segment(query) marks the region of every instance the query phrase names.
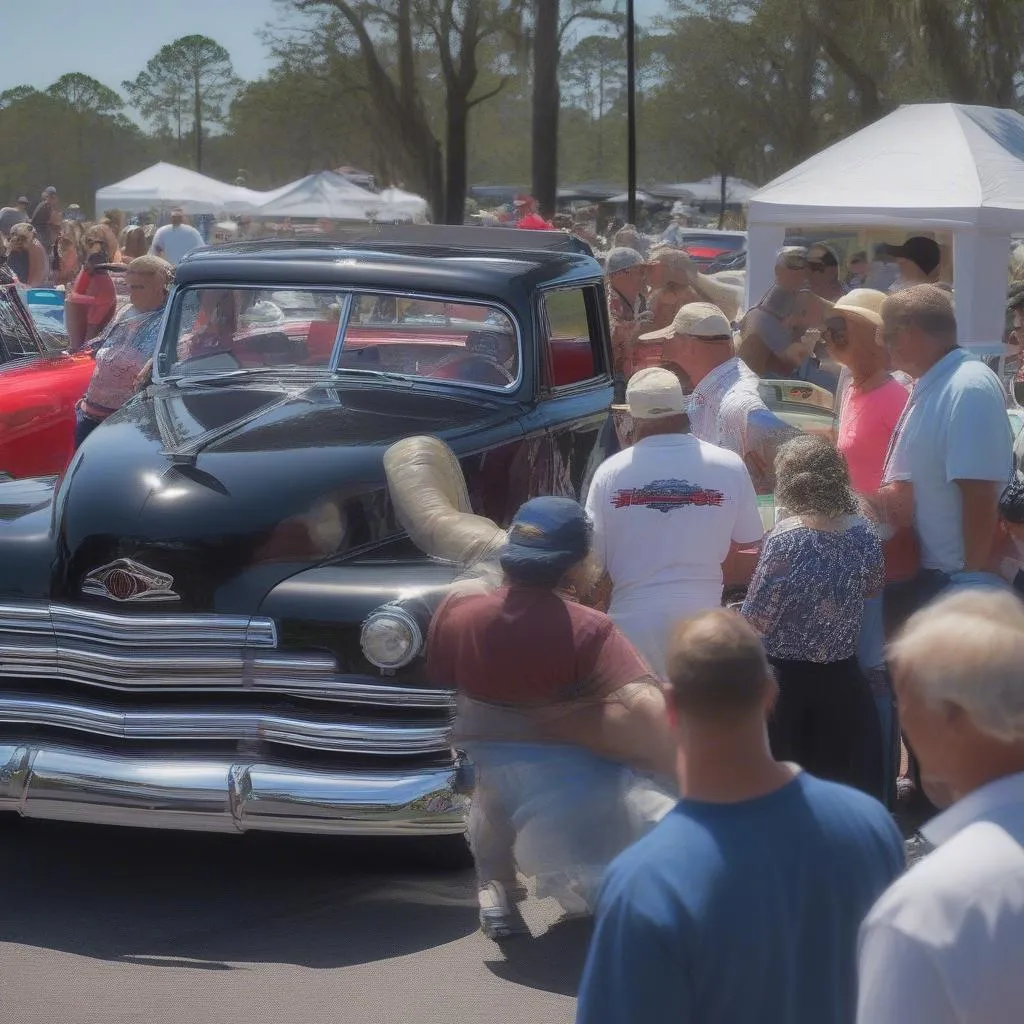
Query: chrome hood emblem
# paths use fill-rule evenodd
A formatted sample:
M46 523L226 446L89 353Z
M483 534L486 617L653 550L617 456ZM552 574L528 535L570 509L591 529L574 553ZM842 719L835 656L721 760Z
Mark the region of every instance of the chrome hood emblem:
M98 596L121 602L141 602L178 601L181 597L171 589L174 582L173 576L152 569L127 558L121 558L91 571L84 578L81 590L83 594Z

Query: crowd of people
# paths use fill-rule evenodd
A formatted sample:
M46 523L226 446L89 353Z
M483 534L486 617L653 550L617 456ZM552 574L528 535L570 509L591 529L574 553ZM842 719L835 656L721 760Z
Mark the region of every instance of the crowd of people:
M1019 1019L1024 987L1013 960L1024 954L1024 607L1024 485L1015 479L1006 389L989 367L958 346L952 292L933 281L938 254L913 238L888 252L899 274L883 290L864 286L872 267L865 254L854 281L844 281L827 246L780 251L773 290L736 324L700 292L685 264L666 252L613 247L606 258L614 368L633 427L632 443L595 470L583 507L567 499L537 499L519 510L502 553L503 587L446 603L434 618L429 643L432 674L472 701L459 707L478 772L471 840L477 859L482 928L495 939L522 932L517 874L561 879L545 888L573 912L596 911L596 928L580 994L579 1021L826 1022L1009 1021ZM759 383L775 374L808 381L827 364L837 396L838 435L799 433L764 404ZM912 759L901 794L934 816L925 833L940 849L905 876L903 844L893 820L903 736ZM661 695L653 702L622 699L630 686ZM730 584L742 587L743 600L722 608ZM770 495L775 509L766 523L761 498ZM672 289L665 271L683 268Z
M20 196L13 206L0 209L0 252L19 283L28 288L52 287L64 291L64 319L70 351L94 351L96 367L90 384L76 411L75 447L134 394L155 353L163 311L177 264L187 253L205 244L202 234L189 224L182 209L173 209L168 223L156 228L138 223L125 224L122 216L115 212L95 222L85 222L76 203L63 210L56 187L45 188L32 214L27 196Z

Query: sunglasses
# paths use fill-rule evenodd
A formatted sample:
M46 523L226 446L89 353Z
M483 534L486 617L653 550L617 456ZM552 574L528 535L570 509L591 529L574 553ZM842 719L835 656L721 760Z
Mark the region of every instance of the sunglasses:
M805 258L798 256L790 256L783 259L783 265L786 269L793 270L803 270L807 269L808 264Z
M838 317L834 317L826 320L822 330L822 339L826 344L838 347L844 346L848 342L847 326L844 318Z
M807 268L813 272L821 272L825 271L828 265L827 263L816 261L807 261Z
M98 239L89 239L86 243L88 247L98 246L102 247L106 243L102 240Z

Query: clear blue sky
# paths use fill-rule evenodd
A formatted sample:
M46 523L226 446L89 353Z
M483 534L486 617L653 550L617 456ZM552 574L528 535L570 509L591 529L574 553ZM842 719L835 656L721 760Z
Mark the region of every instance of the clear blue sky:
M22 7L23 39L32 41L22 46L8 33L0 68L0 91L24 84L44 89L64 73L81 71L118 90L123 80L133 78L162 45L180 36L197 33L213 37L231 53L236 72L245 79L258 78L268 66L266 47L257 34L267 24L280 19L280 7L271 0L85 0L35 0ZM636 0L637 15L643 20L665 9L666 0ZM45 50L37 43L45 37ZM37 27L47 26L43 35ZM6 6L14 0L0 0Z

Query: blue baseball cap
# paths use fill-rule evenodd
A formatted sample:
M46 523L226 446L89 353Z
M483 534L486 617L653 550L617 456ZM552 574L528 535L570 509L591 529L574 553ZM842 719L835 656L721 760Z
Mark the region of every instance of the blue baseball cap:
M554 496L544 496L527 501L517 512L509 529L507 542L498 555L502 567L512 578L527 582L550 582L586 557L590 549L592 533L592 523L584 508L574 499Z

